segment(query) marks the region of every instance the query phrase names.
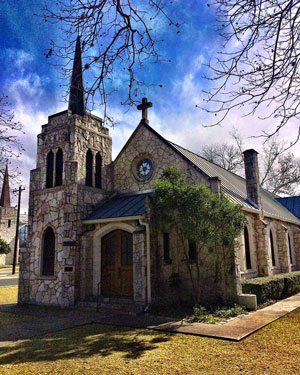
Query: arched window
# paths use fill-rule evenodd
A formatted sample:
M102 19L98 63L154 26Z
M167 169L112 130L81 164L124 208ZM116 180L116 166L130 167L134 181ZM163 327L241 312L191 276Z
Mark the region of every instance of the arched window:
M93 173L93 155L91 151L92 150L88 150L86 154L86 185L88 186L92 186L93 184L93 177L92 179Z
M51 227L47 228L44 234L43 240L42 265L42 275L45 276L52 276L54 275L55 253L55 235Z
M272 266L275 267L276 265L275 249L274 244L273 234L271 228L270 231L270 244L271 252L272 262Z
M55 186L60 186L62 185L63 169L63 153L61 149L58 149L57 153L56 154L56 167L55 182Z
M96 162L95 179L95 187L97 188L101 188L102 186L101 178L102 166L102 159L100 154L99 151L96 155Z
M249 236L249 232L247 226L244 226L244 235L245 253L246 263L246 267L248 270L252 268L251 261L250 245Z
M289 254L290 260L290 264L293 264L294 262L292 250L292 245L291 238L289 233L287 233L287 240L288 240L287 242Z
M53 179L54 161L54 155L52 151L50 151L47 156L46 167L46 188L50 188L53 187Z

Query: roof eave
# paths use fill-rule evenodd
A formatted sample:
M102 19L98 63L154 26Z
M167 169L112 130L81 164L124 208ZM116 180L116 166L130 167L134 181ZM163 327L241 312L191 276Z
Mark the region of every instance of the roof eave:
M294 224L300 226L300 221L289 219L285 217L282 217L277 215L271 214L267 212L264 211L264 216L267 217L272 218L283 221ZM246 207L242 207L242 210L245 211L252 213L259 214L259 212L258 210L253 208L253 209Z
M140 219L145 215L139 215L137 216L117 217L113 218L96 219L92 220L85 220L84 219L83 224L96 224L103 223L116 222L125 221L136 220Z

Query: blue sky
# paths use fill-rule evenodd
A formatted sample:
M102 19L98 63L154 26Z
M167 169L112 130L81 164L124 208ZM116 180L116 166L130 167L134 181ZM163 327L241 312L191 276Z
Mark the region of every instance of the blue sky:
M170 30L164 23L156 23L158 35L165 39L160 51L171 63L154 64L146 68L144 73L150 81L161 83L163 87L151 87L143 92L154 105L149 114L150 124L166 138L198 153L203 145L231 140L230 133L234 126L245 137L260 133L261 129L270 127L272 123L262 123L255 118L243 118L239 112L231 114L223 127L204 128L202 124L209 124L210 118L202 111L194 106L204 100L202 91L209 83L201 78L208 60L216 54L221 45L221 41L215 29L214 10L203 1L188 0L184 2L175 1L173 17L178 17L183 23L180 34ZM47 116L68 108L64 100L65 88L59 86L68 83L62 79L52 59L46 59L44 54L49 48L51 39L59 41L62 36L60 28L44 21L33 14L41 12L42 0L2 0L0 16L0 62L1 66L0 77L0 92L8 95L17 119L23 123L25 132L21 137L26 150L21 162L22 177L26 190L21 208L27 212L29 173L30 169L35 168L36 146L36 136L40 131L43 124L47 122ZM120 105L122 91L115 93L108 103L108 110L119 123L110 131L113 141L113 157L115 157L138 123L141 115L134 107L128 111ZM244 147L254 147L259 149L261 140L248 138ZM288 140L292 127L280 136ZM95 113L101 116L102 109L96 106Z

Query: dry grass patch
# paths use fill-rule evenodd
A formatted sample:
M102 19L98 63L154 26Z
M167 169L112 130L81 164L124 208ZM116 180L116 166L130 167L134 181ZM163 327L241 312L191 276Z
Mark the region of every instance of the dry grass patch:
M295 375L300 373L300 341L299 332L300 308L292 313L268 326L250 337L239 343L179 334L172 334L155 331L113 327L93 324L59 332L55 334L6 344L0 348L0 374L23 374L50 374L73 375L80 374L89 375L94 374L129 375L195 375L204 374L211 375L226 374L277 375L282 374Z
M0 287L0 305L4 304L17 303L18 286L10 286L8 287Z

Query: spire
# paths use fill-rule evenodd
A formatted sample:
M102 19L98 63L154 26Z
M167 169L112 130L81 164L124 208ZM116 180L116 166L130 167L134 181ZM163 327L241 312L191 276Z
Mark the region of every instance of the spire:
M69 103L68 109L72 111L72 114L76 114L84 116L85 110L84 90L83 81L82 63L81 50L80 36L78 35L76 42L76 46L74 59L73 66L71 82L70 88Z
M6 168L3 183L2 192L0 202L0 206L5 207L9 207L11 206L10 201L10 195L9 182L8 169L8 165L6 165Z

